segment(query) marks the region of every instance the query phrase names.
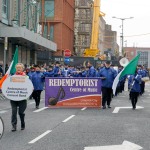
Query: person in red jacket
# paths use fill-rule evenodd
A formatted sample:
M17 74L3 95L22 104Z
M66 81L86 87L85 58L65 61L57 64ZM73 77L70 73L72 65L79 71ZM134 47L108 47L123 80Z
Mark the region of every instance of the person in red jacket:
M25 117L25 113L24 113L27 107L27 100L16 101L10 100L10 102L12 110L11 122L12 126L12 132L16 131L17 129L17 107L19 108L18 111L19 111L18 113L20 117L21 123L21 130L24 130L25 128L25 123L24 119ZM23 71L24 69L24 65L22 63L18 63L17 65L16 63L16 71L15 75L20 75L24 76L26 75Z

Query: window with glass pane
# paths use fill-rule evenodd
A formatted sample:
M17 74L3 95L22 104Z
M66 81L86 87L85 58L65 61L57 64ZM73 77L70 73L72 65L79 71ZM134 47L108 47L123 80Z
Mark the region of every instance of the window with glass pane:
M19 2L20 1L16 0L14 2L14 7L15 11L14 9L15 13L15 18L14 19L18 20L19 18Z
M54 0L45 0L45 17L54 17Z
M3 15L2 13L3 18L6 18L7 20L8 16L8 0L3 0L2 6L3 4L2 8L3 12L2 11Z
M38 13L41 18L42 12L42 3L41 1L38 5Z
M54 39L54 26L52 24L50 27L50 40L53 41Z
M48 28L46 23L44 26L44 30L43 37L47 38L47 30Z

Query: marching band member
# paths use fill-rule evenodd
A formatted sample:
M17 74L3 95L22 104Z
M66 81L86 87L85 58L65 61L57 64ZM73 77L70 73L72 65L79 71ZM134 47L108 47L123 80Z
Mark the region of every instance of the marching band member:
M102 103L103 109L106 109L106 101L107 103L108 108L111 108L110 103L111 103L112 95L112 88L113 82L115 78L117 75L116 71L112 68L110 68L111 64L111 62L110 61L106 61L105 66L104 68L100 70L99 75L100 79L101 77L102 83Z
M37 110L39 107L41 95L42 90L43 92L44 81L45 77L43 73L41 71L41 67L37 65L35 67L35 72L32 76L32 81L34 88L33 94L32 95L35 100Z
M141 82L141 78L142 76L138 74L138 73L137 69L135 75L130 75L129 79L131 82L129 84L130 94L129 92L131 101L133 109L133 110L136 109L136 105L138 100L139 93L141 92L141 85L140 87Z

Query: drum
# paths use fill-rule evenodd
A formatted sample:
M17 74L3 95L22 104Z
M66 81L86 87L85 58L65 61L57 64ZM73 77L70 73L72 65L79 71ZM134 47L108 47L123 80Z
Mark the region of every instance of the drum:
M150 80L149 77L143 77L141 80L145 82L149 81Z

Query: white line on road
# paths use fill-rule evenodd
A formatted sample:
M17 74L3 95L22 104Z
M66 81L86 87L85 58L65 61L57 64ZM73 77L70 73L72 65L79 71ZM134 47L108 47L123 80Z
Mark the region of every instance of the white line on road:
M34 104L36 103L34 102L30 102L29 105Z
M139 149L137 150L144 149L142 147L134 143L128 141L124 141L122 144L122 145L130 147L133 149Z
M6 99L1 93L0 96L0 100L5 100Z
M85 107L80 110L84 111L87 107Z
M0 114L6 113L8 111L0 111Z
M74 115L72 115L63 121L62 122L64 123L68 121L74 117L76 116Z
M111 113L118 113L120 108L119 107L115 107L114 111Z
M29 144L32 144L36 142L51 132L52 132L52 130L48 130L36 138L29 142Z
M111 113L118 113L120 109L131 109L133 107L115 107L114 111ZM145 107L137 106L136 105L136 109L141 109Z
M139 150L144 149L142 147L134 143L132 143L128 141L124 141L121 145L116 145L102 146L87 147L84 148L84 150Z
M45 107L38 109L32 112L39 112L44 110L48 108L49 107Z
M119 96L119 95L116 97L127 97L125 95Z

